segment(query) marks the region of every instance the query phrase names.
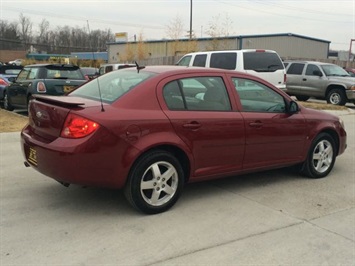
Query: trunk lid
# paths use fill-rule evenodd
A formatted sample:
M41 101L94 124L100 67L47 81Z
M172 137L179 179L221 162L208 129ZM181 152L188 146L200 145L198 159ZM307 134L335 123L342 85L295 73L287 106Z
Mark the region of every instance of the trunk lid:
M30 130L32 135L35 136L43 141L48 143L54 140L60 136L62 129L64 123L67 116L71 110L79 110L91 107L96 107L101 108L99 102L77 97L61 96L53 96L37 95L33 95L34 97L30 104L28 113Z

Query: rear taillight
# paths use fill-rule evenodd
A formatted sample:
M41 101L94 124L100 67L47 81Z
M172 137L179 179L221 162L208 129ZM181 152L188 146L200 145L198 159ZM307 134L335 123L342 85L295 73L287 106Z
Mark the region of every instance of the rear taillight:
M37 92L44 93L46 92L46 87L44 83L45 82L38 82L37 85Z
M81 138L89 135L95 131L100 127L98 123L95 122L77 115L71 114L69 114L66 119L61 133L61 137L66 138Z
M10 84L4 80L5 79L0 78L0 85L6 86Z
M286 72L284 75L284 84L286 84L287 78Z

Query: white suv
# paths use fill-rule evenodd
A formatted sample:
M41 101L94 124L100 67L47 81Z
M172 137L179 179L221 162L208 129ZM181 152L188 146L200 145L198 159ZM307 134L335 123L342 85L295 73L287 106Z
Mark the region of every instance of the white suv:
M244 72L257 76L267 81L280 89L285 90L286 86L286 71L280 56L274 50L250 49L246 49L242 50L235 50L213 51L197 52L184 55L176 65L187 66L207 67L214 68L219 68Z

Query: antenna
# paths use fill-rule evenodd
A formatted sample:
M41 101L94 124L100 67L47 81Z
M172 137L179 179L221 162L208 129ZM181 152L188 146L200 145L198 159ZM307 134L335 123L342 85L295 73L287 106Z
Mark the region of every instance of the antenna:
M104 108L102 99L100 83L98 79L100 77L97 77L95 78L97 82L99 95L101 106L101 111L103 112L105 111ZM92 51L93 61L95 61L94 49L91 45L91 40L90 35L91 31L90 33L89 21L87 19L87 24L89 35L89 46L90 46ZM94 67L96 67L95 65Z

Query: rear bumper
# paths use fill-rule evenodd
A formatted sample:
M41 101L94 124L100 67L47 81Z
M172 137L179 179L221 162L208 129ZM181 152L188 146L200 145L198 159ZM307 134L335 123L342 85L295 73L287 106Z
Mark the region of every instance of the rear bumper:
M21 146L23 155L27 163L39 172L62 183L75 184L86 186L113 188L123 188L130 165L126 165L118 158L124 158L122 154L127 147L124 147L124 141L120 142L115 136L102 133L80 139L67 139L59 138L49 143L42 142L31 136L29 131L26 127L21 133Z

